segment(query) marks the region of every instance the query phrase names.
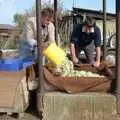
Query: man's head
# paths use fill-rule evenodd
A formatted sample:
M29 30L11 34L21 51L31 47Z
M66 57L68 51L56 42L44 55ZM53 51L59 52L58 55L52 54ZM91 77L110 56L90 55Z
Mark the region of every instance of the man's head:
M94 27L95 25L95 19L94 19L91 17L87 16L85 20L84 24L89 27Z
M44 8L41 13L42 19L42 25L45 26L49 24L53 19L53 14L54 16L53 10L50 8Z
M85 20L84 25L86 28L86 32L93 32L94 31L95 23L96 25L95 19L94 19L91 17L87 16Z

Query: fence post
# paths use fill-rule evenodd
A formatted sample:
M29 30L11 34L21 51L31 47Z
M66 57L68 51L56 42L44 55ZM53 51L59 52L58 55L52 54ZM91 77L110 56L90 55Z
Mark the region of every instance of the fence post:
M37 97L37 108L39 113L41 113L43 109L43 101L44 91L43 84L44 86L43 71L43 66L42 62L43 64L42 49L42 33L41 29L42 31L41 22L41 0L36 0L36 19L37 33L37 44L38 48L37 46L38 57L37 55L38 69L39 75L38 82Z
M117 100L117 105L119 115L120 113L120 0L116 0L116 80L117 78L116 86Z
M103 0L103 60L105 60L106 56L106 44L107 46L106 41L106 0Z
M55 37L56 43L58 46L58 15L57 4L57 0L54 0L54 15L55 27Z

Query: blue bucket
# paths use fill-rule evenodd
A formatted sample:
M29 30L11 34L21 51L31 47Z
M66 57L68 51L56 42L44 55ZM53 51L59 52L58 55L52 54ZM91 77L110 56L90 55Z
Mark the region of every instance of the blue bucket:
M19 58L11 58L3 59L1 66L1 70L4 71L20 71L22 68L22 59L18 57Z
M0 72L3 68L3 61L4 60L0 59Z
M28 61L23 63L23 67L24 69L29 67L35 62L31 61Z
M36 59L34 55L32 56L28 56L30 57L23 58L23 67L24 69L32 65Z
M30 57L23 58L23 62L32 62L36 60L35 56L28 56Z

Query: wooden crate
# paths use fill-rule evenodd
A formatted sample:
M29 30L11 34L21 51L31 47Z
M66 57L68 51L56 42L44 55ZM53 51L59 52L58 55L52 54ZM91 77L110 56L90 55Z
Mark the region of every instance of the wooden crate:
M24 113L24 112L28 106L29 104L29 93L27 89L26 74L26 70L22 70L19 72L0 72L0 112L7 113Z

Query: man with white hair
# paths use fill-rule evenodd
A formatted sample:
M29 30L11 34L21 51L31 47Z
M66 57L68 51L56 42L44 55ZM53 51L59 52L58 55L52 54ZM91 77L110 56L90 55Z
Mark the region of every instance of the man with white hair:
M21 41L20 48L20 55L24 57L30 56L32 54L37 52L37 48L36 50L37 45L36 30L37 32L36 27L37 29L36 24L36 17L30 17L26 22L24 31L23 32L22 37L20 43ZM41 13L41 17L42 29L42 43L43 41L42 46L43 48L49 45L50 43L55 42L55 28L53 22L52 24L53 18L53 10L50 8L44 8Z
M35 60L36 60L37 54L37 35L36 31L37 31L36 21L36 17L31 17L26 21L25 22L25 26L24 26L25 28L22 35L21 36L19 50L20 56L24 59L30 59L28 58ZM55 28L53 22L52 24L53 18L53 10L50 8L44 8L41 12L42 34L42 48L44 49L51 43L55 43ZM35 90L37 87L37 82L35 78L36 75L36 77L38 77L37 72L34 72L34 68L33 70L31 66L31 69L32 71L33 72L29 74L33 75L33 76L33 80L28 80L28 86L29 90ZM43 66L46 62L45 57L43 57ZM34 75L32 73L34 73L35 73L35 75L34 77ZM32 76L30 77L32 78Z

